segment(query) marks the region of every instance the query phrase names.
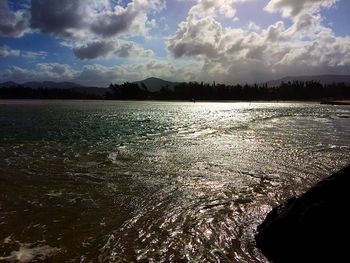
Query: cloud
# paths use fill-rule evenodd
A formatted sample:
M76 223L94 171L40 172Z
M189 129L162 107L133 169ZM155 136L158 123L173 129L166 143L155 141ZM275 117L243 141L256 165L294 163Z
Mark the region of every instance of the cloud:
M115 5L109 0L100 1L88 0L77 0L73 1L69 0L32 0L31 11L31 27L43 33L50 34L63 39L72 47L75 55L80 59L94 59L100 57L108 57L112 55L123 57L133 57L137 56L144 57L153 56L152 50L145 50L138 45L130 41L124 40L131 36L135 36L146 35L149 29L156 24L154 20L149 20L147 16L148 12L157 12L165 7L165 0L131 0L125 7L119 4Z
M122 33L126 33L134 35L135 33L142 34L146 33L148 31L147 26L148 24L152 24L152 21L148 21L147 14L150 10L160 10L165 7L165 2L158 0L134 0L129 3L125 8L119 5L115 6L113 10L98 13L91 24L91 30L97 35L104 37L111 37Z
M70 66L66 64L54 63L39 63L36 65L36 69L38 72L37 74L42 76L44 80L45 78L50 79L54 79L67 78L71 79L75 77L77 73L77 71L73 70Z
M114 44L111 42L97 41L95 42L90 42L84 45L76 46L74 47L73 51L76 57L80 59L92 59L100 57L105 57L111 54L114 49Z
M179 25L179 28L175 36L171 37L168 41L168 48L172 55L176 58L185 56L189 56L204 55L208 57L216 57L218 54L218 44L221 39L222 35L222 29L220 24L213 18L209 16L204 18L197 19L190 15L186 20Z
M108 41L99 40L101 41L93 41L82 45L78 45L73 48L73 51L76 57L80 59L93 59L101 57L109 57L114 55L120 57L128 58L129 57L150 57L154 55L153 50L146 50L142 47L138 45L133 42L126 42L112 41L106 40Z
M111 66L110 67L97 64L87 65L78 70L73 68L69 65L56 63L38 63L32 68L26 68L15 66L10 67L0 72L0 77L1 81L5 81L14 80L19 83L30 81L70 81L90 86L92 85L104 87L108 86L111 83L121 83L127 81L133 81L155 76L156 77L167 79L175 81L194 80L199 74L197 65L193 64L183 65L178 65L166 61L158 60L151 60L144 63L126 64Z
M274 78L292 74L302 74L314 72L319 74L337 71L342 72L350 72L350 37L337 37L331 29L322 25L322 18L318 12L321 7L328 7L336 2L330 0L322 1L312 0L308 1L304 0L299 1L277 0L270 1L268 5L270 11L274 10L282 12L286 15L294 15L291 26L287 27L284 21L278 21L264 29L258 28L253 28L248 24L247 29L241 28L223 27L214 12L193 15L193 9L203 5L204 1L198 0L196 5L190 10L186 19L179 24L177 32L167 40L167 49L174 58L181 58L194 59L202 62L200 78L207 81L213 79L227 83L264 81ZM207 9L213 8L213 1L208 1Z
M48 56L48 52L42 51L21 51L21 56L27 58L31 59L46 58Z
M126 57L152 57L154 54L155 53L151 50L146 50L142 47L138 45L133 42L126 42L122 44L121 44L112 52L120 57L128 58Z
M70 66L66 64L52 63L37 63L34 68L29 69L16 66L12 66L5 70L0 73L0 78L5 81L8 80L17 81L18 83L22 83L28 81L44 81L48 80L55 81L60 81L74 79L78 71L73 70Z
M59 0L61 1L53 0L32 0L30 9L31 13L31 26L33 29L37 29L44 33L49 33L58 36L67 37L71 37L79 35L76 31L83 29L88 23L90 17L89 10L89 6L90 0Z
M192 64L186 65L178 65L166 61L156 60L151 60L145 63L135 64L125 64L109 67L97 64L89 65L84 66L82 70L78 74L74 80L75 81L82 84L91 85L90 83L100 86L107 86L110 82L119 83L144 79L150 77L157 77L169 80L177 81L192 80L198 75L197 67Z
M22 53L18 50L14 50L9 47L4 45L5 46L0 46L0 57L16 56L20 56L20 53Z
M21 37L27 32L35 32L50 35L62 44L71 49L76 58L83 60L89 60L101 58L108 59L116 57L133 58L128 63L112 67L106 67L98 64L86 65L79 69L74 69L65 64L51 63L37 64L34 68L12 67L1 73L3 78L11 76L15 79L33 79L69 80L87 84L89 82L101 85L110 82L132 81L145 77L156 76L170 79L216 81L229 83L262 81L293 74L349 73L350 69L350 37L338 37L331 29L323 24L322 9L332 7L338 0L267 0L265 10L270 13L278 13L282 15L279 21L264 27L256 21L249 21L241 27L228 26L239 17L239 10L247 11L243 3L254 0L195 0L189 1L177 0L175 5L180 5L179 10L189 10L187 16L178 24L177 31L165 39L166 48L170 55L164 60L156 59L153 51L142 46L141 42L151 40L152 49L163 47L162 36L158 36L158 40L149 37L160 24L172 28L172 23L167 24L167 15L173 13L165 10L166 0L130 0L126 1L108 0L31 0L31 5L12 5L10 1L0 0L0 36ZM41 51L37 52L16 50L6 46L0 46L0 56L17 56L34 59L46 57L47 53ZM140 58L143 63L137 64L135 58ZM163 14L157 15L162 10Z
M21 57L33 59L41 58L45 58L48 54L47 52L41 51L24 51L13 49L5 45L4 46L0 46L0 57L16 56L17 57L21 56Z
M209 16L216 17L223 17L228 19L232 19L236 18L236 12L237 14L236 5L238 3L242 3L247 2L252 0L197 0L195 5L190 9L189 14L197 18Z
M76 77L74 81L84 84L94 83L100 86L106 86L112 82L119 83L144 79L150 77L157 77L169 80L177 81L192 80L198 75L197 67L192 64L188 65L178 65L166 61L156 60L151 60L145 63L125 64L109 67L96 64L83 66L83 68Z
M19 37L24 36L22 35L30 30L29 25L30 14L25 10L19 10L15 12L13 11L9 8L7 0L0 0L0 36L11 37Z
M270 0L266 7L265 8L266 11L271 12L281 12L284 17L295 17L301 14L312 13L319 11L321 7L330 7L334 4L340 0L296 0L298 1L292 0Z
M186 20L180 23L176 34L168 39L167 44L168 49L172 55L176 58L187 56L194 56L203 55L209 57L217 57L220 51L219 45L223 34L223 30L221 24L216 19L216 17L223 16L227 18L234 18L236 14L235 4L239 2L245 2L249 0L197 0L196 4L189 10Z
M119 5L112 5L112 1L77 0L73 1L69 0L32 0L31 9L31 27L37 29L44 33L49 33L59 37L67 38L70 37L79 38L94 37L101 36L99 37L109 38L123 34L135 35L140 34L144 34L147 30L148 19L147 14L150 11L156 11L164 8L164 0L134 0L128 3L126 7Z

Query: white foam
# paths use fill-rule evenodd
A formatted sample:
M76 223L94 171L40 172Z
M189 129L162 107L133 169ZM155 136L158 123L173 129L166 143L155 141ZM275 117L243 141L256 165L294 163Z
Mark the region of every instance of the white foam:
M4 244L8 244L11 243L12 239L12 236L9 236L5 238L3 242Z
M61 250L57 248L53 248L49 246L42 246L40 247L31 248L27 247L20 247L18 251L13 251L9 256L5 257L0 257L0 261L16 262L25 263L31 262L32 260L37 259L43 260L56 254Z

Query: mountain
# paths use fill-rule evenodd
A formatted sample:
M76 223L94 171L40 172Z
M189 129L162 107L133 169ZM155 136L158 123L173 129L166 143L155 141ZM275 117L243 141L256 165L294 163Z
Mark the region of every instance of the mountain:
M179 83L175 82L172 82L157 78L153 77L140 81L132 82L136 84L138 84L141 88L142 83L146 86L148 90L152 92L159 91L162 87L166 87L170 89L172 89Z
M274 86L278 86L283 82L288 83L286 82L301 81L316 81L321 83L322 84L346 83L350 84L350 75L317 75L313 76L290 76L282 78L283 79L269 81L267 82L268 86L272 87Z
M49 81L39 82L35 81L22 83L21 84L11 81L8 82L0 83L0 87L5 87L20 86L27 87L35 89L39 88L58 89L68 89L80 87L84 87L82 85L70 82L55 82Z
M43 88L64 89L69 89L79 87L83 87L82 85L70 82L59 82L45 81L43 82L27 82L22 84L22 86L29 87L34 89L39 88Z
M16 83L12 81L7 81L9 82L0 83L0 87L8 88L11 87L19 85L19 84Z

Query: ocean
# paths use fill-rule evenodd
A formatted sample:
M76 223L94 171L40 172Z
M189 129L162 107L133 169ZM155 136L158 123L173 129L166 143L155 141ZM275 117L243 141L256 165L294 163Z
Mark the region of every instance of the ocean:
M72 101L4 101L0 102L0 261L100 262L267 262L254 245L254 236L257 225L262 222L272 207L282 203L290 197L302 193L318 181L350 163L350 107L295 103L212 103L164 102Z

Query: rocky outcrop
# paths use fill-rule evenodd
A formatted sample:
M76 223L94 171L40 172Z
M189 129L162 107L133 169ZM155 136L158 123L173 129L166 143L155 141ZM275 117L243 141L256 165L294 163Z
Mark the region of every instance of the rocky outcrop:
M265 220L258 228L258 232L256 236L256 244L268 259L275 263L294 263L305 262L312 263L327 262L331 263L340 262L349 262L350 258L350 243L349 239L350 219L350 166L349 166L317 184L304 194L297 198L293 198L289 200L283 205L273 209L267 216Z

